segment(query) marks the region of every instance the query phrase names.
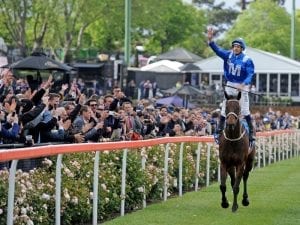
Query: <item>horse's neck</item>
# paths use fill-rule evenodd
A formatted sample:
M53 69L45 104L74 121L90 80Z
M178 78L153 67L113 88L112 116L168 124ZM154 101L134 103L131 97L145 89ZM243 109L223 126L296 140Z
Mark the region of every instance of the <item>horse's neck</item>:
M242 125L240 120L239 119L234 127L234 129L231 129L227 126L225 129L226 136L231 139L239 138L241 136L242 132Z

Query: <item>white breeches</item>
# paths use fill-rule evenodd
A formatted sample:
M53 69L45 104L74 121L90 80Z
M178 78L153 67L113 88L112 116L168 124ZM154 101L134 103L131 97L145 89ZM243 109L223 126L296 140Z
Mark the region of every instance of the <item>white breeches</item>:
M241 108L241 115L245 116L250 115L249 102L249 97L248 93L249 89L249 85L248 85L244 87L244 89L241 94L240 104ZM237 87L241 84L236 83L228 82L227 81L226 85L229 85L225 87L225 88L226 93L229 95L237 96L239 91L237 89L228 87L228 86ZM225 117L226 117L225 111L225 107L226 101L225 96L222 105L221 115Z

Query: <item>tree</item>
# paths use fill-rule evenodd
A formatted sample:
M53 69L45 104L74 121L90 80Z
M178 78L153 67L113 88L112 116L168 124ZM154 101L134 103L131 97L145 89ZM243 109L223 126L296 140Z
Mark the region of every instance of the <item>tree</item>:
M33 51L40 51L43 47L44 40L47 33L49 27L55 21L56 17L56 16L53 12L57 11L57 6L58 0L47 1L43 0L35 0L33 6L32 4L31 13L32 17L29 17L28 26L28 32L27 32L29 37L31 37L31 41L33 46Z
M61 61L65 62L70 53L71 48L74 48L75 52L81 45L82 39L84 35L85 30L95 21L102 16L99 12L99 9L102 5L102 1L92 0L87 1L83 0L58 0L58 8L55 13L57 17L51 26L49 37L46 43L54 49L62 49L61 54ZM54 55L57 52L53 51ZM58 59L60 57L57 55Z
M21 52L21 53L24 57L26 54L26 25L28 16L28 12L30 9L30 4L28 1L24 0L2 0L1 2L0 0L1 13L0 20L8 32L7 33L9 37L9 39L13 42L20 48Z
M99 12L102 15L96 21L87 28L86 33L90 38L92 42L88 44L95 46L101 50L110 52L115 51L121 51L124 41L124 10L125 6L124 1L120 1L102 0L103 3Z
M296 13L295 25L296 29L295 30L295 58L298 60L300 60L300 10L297 10Z
M20 49L21 55L25 57L27 54L27 49L29 46L33 46L33 50L40 49L43 45L43 41L45 37L47 30L49 22L53 19L53 13L55 10L57 0L48 1L40 0L30 1L32 0L2 0L0 3L1 10L0 19L1 22L4 26L6 31L4 32L6 40L12 45L13 45Z
M160 50L162 52L168 51L170 47L179 43L185 40L190 34L190 29L193 22L192 18L190 15L191 9L188 9L188 7L183 5L181 1L177 0L170 4L160 4L161 7L159 11L156 11L156 15L157 21L151 25L150 29L152 29L152 33L148 44L154 43L159 44Z
M218 36L228 30L229 27L231 27L237 17L239 13L239 12L231 7L227 8L225 6L225 2L221 2L218 4L215 3L215 0L194 0L193 2L197 7L201 9L205 9L206 14L207 22L210 26L213 26L215 31L216 31L215 35Z
M246 41L249 46L272 52L281 54L289 57L290 29L290 16L285 10L285 9L279 6L271 0L264 0L262 1L257 1L250 4L249 9L244 11L240 14L235 23L231 29L226 35L225 39L223 43L227 43L227 46L234 38L239 37L243 37Z
M204 47L203 38L203 33L205 18L203 11L195 9L193 6L183 4L181 0L173 0L171 5L170 1L152 0L146 0L142 1L138 0L132 0L131 28L132 50L135 51L135 45L144 45L148 53L153 54L157 54L169 50L169 48L179 46L179 45L188 47L189 50L197 50L197 53L202 51ZM104 16L88 28L87 32L91 37L93 44L98 47L110 51L117 50L122 51L124 35L124 4L122 4L118 1L108 1L109 7L106 8Z

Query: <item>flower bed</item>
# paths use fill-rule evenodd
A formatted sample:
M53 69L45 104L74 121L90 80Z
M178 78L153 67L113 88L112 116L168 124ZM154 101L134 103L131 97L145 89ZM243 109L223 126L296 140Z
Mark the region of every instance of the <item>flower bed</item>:
M27 172L17 171L16 176L16 183L14 217L14 225L24 224L28 225L33 224L37 224L46 225L55 223L55 169L56 157L51 157L48 159L44 159L42 167ZM93 180L93 164L95 152L63 155L61 208L62 224L78 224L91 222L92 214ZM127 212L142 208L144 193L148 202L162 201L163 197L164 161L165 145L158 145L151 147L146 147L138 149L132 149L128 152L127 163L125 207ZM121 183L122 151L105 151L100 153L99 176L99 190L98 217L101 221L110 219L119 214L122 197L121 194ZM194 190L195 185L196 161L197 144L184 144L183 167L183 192ZM170 144L168 178L168 195L177 195L178 191L179 151L179 144ZM9 174L7 170L2 170L0 173L0 224L6 224L6 215L8 187L8 178ZM204 186L206 179L206 154L207 146L203 145L201 152L200 171L198 175L199 186ZM218 158L216 149L212 149L210 163L210 180L216 180L217 174L217 162ZM143 171L141 164L142 158L146 158L146 167Z

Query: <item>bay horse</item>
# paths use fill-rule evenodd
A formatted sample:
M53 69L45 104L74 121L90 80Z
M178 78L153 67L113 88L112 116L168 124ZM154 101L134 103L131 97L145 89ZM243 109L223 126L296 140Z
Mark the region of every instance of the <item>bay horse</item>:
M232 212L236 212L238 208L237 198L239 193L239 188L242 177L243 179L243 197L242 204L247 207L249 204L247 189L247 182L249 175L249 173L252 169L255 156L255 144L249 145L249 137L245 127L241 119L241 109L239 101L241 97L241 92L239 92L237 96L230 96L224 91L226 102L225 112L226 114L226 120L225 127L223 132L220 136L219 149L219 155L221 166L221 179L220 190L222 194L222 198L221 205L224 209L229 207L229 203L226 196L226 183L227 175L228 173L231 179L231 184L234 196L232 208Z

